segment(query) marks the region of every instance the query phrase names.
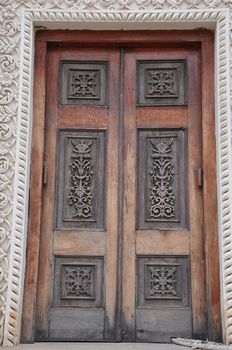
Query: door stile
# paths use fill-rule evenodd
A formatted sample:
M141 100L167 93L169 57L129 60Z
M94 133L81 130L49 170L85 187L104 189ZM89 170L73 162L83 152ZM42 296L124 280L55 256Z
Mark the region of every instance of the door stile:
M199 50L191 50L191 53L187 56L188 68L188 76L192 78L188 80L188 91L190 92L188 98L188 131L189 146L188 152L189 190L188 198L189 202L189 226L191 231L190 238L191 268L192 283L191 284L193 319L193 335L196 337L201 339L205 337L207 333L207 312L206 308L205 281L205 260L204 245L203 222L203 203L202 188L198 183L198 170L202 168L202 127L201 104L201 84L200 73L201 69L200 54Z
M123 169L124 161L124 102L125 70L125 49L121 47L120 52L119 79L119 117L118 140L118 164L119 168L118 177L118 186L119 190L118 195L118 237L117 270L117 294L116 317L116 340L121 341L123 336L122 331L122 304L121 306L122 298L122 269L123 235L123 213L124 179L124 167Z
M135 106L135 98L136 94L135 87L131 82L133 82L136 67L132 56L126 50L125 61L125 82L128 82L124 89L125 98L124 99L124 181L123 219L123 240L122 269L122 332L124 341L135 341L135 298L136 282L135 259L136 255L135 244L136 207L136 129Z
M43 185L42 210L41 233L42 231L40 242L40 260L43 259L43 266L47 266L44 268L40 265L38 276L39 285L44 286L37 289L36 330L37 329L41 330L35 335L40 338L41 337L47 338L49 335L49 319L47 317L51 300L51 289L52 279L51 281L53 263L52 262L52 252L53 238L52 233L54 212L55 190L56 153L49 151L56 148L56 125L57 127L56 115L53 111L53 105L54 97L56 94L55 84L51 84L52 79L49 79L49 74L55 77L58 67L57 63L54 59L54 52L49 52L47 56L47 64L50 68L47 77L46 83L47 87L46 91L50 92L46 94L46 109L45 130L46 130L44 146L45 151L44 156L44 161L47 165L48 173L49 174L46 185ZM50 215L46 215L46 213L50 213ZM49 189L53 188L52 191Z
M31 249L27 249L26 260L26 264L27 268L25 276L25 286L23 300L23 313L21 331L22 336L21 341L27 343L34 342L34 328L36 313L37 283L39 263L41 214L42 208L42 201L37 199L42 197L42 185L44 154L44 139L45 117L44 113L45 103L46 79L46 62L47 46L46 42L36 41L35 46L36 55L35 56L35 70L37 79L34 80L33 120L32 146L31 159L36 159L36 161L31 163L30 182L30 194L29 217L27 245Z
M202 131L203 155L203 188L204 210L204 245L206 260L206 281L207 305L208 327L208 338L220 343L222 330L220 307L220 295L219 250L219 240L217 227L217 195L216 166L217 162L216 157L216 151L212 155L212 150L216 150L216 136L215 127L216 123L214 118L215 114L215 104L214 89L212 88L215 84L214 75L214 36L212 32L207 32L202 43Z
M118 279L117 275L118 267L118 232L119 228L118 215L116 208L119 208L119 185L118 181L119 177L119 165L117 161L119 158L119 123L120 107L118 103L119 90L120 86L118 76L120 64L120 56L118 50L111 50L109 57L110 72L109 81L109 118L107 134L108 138L107 143L107 164L106 187L106 242L105 265L105 331L105 340L115 340L117 332L116 330L117 320L117 305Z

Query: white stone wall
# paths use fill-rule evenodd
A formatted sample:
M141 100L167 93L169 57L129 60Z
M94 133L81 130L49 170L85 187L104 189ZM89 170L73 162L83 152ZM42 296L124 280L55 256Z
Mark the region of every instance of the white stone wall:
M224 339L225 343L232 344L232 163L231 140L231 118L230 109L232 92L232 64L230 59L232 52L232 0L36 0L0 0L0 344L9 345L17 344L19 340L25 258L26 233L27 233L28 182L30 151L30 133L32 122L31 106L33 79L33 55L34 27L39 26L50 28L91 29L122 28L145 29L192 28L198 27L215 28L215 55L216 63L215 68L216 118L218 205L221 275L222 312Z

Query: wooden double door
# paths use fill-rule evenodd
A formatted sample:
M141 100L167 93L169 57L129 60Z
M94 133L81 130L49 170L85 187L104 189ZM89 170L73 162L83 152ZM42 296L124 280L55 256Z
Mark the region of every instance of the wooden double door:
M38 278L35 319L35 340L40 341L48 340L61 341L99 341L106 340L168 342L174 337L208 337L207 310L207 278L204 230L203 161L201 51L199 47L187 46L156 45L152 47L90 47L50 45L46 55L46 90L43 161ZM38 215L32 207L31 215ZM38 52L37 67L41 58ZM34 183L39 175L34 173Z

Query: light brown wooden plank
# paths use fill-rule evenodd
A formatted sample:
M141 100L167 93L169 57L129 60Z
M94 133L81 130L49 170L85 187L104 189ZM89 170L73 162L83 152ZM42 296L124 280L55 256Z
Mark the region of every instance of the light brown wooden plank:
M107 129L109 121L108 112L108 108L92 108L81 107L77 108L73 107L60 107L58 111L58 127L61 128L77 128L75 127L86 129Z
M120 56L118 51L112 51L109 58L110 64L110 84L109 88L110 94L109 126L108 130L107 159L106 186L106 227L107 231L106 244L105 267L105 289L106 293L105 297L106 309L105 338L110 340L115 339L116 311L117 303L117 265L118 243L118 194L119 190L118 183L118 173L119 169L118 160L118 155L119 141L118 137L119 133L118 127L119 117L119 105L118 101L119 87L119 82L118 78L119 74L119 66Z
M53 254L56 255L81 255L85 256L89 255L104 256L105 254L105 246L106 232L102 231L98 232L90 231L54 231L54 237Z
M46 58L46 43L36 42L35 50L36 50L35 62L36 78L34 84L34 96L33 113L34 117L31 156L32 160L30 186L30 197L29 220L27 243L27 249L26 268L24 293L23 312L21 333L23 342L34 342L34 328L35 310L37 286L40 237L41 214L42 206L41 198L42 194L42 180L43 162L44 140L44 124L45 120L44 116L45 102Z
M139 255L148 254L174 254L178 255L179 254L188 255L190 252L189 242L190 238L190 231L181 231L177 232L173 231L171 232L167 231L143 230L136 230L136 253Z
M126 336L125 340L131 340L135 339L135 294L133 291L135 287L135 229L136 219L135 215L136 211L136 134L135 105L135 64L134 55L127 50L125 57L125 65L127 68L125 72L125 84L124 125L124 190L123 213L123 234L122 265L122 311L123 315L122 322L122 328Z
M189 147L188 151L189 167L189 211L191 238L190 244L191 246L191 283L192 299L193 321L193 336L199 338L205 335L207 331L206 310L205 279L205 259L203 241L203 203L202 190L198 183L198 169L202 167L202 152L201 113L201 106L200 73L200 52L196 50L192 50L189 54L188 61L188 78L188 88L190 92L188 99L189 124L188 133Z
M220 302L220 296L219 259L219 250L217 226L218 227L217 219L216 166L216 150L215 137L211 137L215 134L214 88L214 38L213 33L207 32L205 36L202 47L202 110L203 146L203 152L204 174L203 186L204 208L204 232L205 242L206 264L206 279L207 301L208 322L209 338L215 341L221 341L221 331Z
M48 316L50 300L50 295L52 286L53 266L54 260L52 255L53 241L54 204L55 198L56 168L56 154L54 151L56 148L56 106L57 84L52 83L58 69L58 62L55 58L54 53L50 52L47 56L47 64L49 68L49 72L47 78L47 88L49 92L46 96L46 105L45 134L46 135L44 147L44 162L47 166L47 172L49 175L47 178L47 182L43 187L43 196L41 200L43 204L42 209L41 229L40 248L40 256L38 280L38 284L39 286L43 285L43 288L38 288L37 293L36 326L44 335L48 336L48 323L49 321Z
M166 107L158 107L154 108L150 107L143 108L138 106L136 111L137 121L137 128L150 128L154 127L165 128L165 127L172 128L186 128L188 124L187 117L187 107L176 107L171 109Z

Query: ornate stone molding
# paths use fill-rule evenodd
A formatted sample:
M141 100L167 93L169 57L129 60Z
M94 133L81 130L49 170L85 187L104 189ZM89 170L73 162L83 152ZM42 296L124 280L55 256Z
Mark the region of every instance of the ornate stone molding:
M216 30L216 67L217 95L217 141L219 226L221 258L221 277L223 308L224 334L226 343L232 343L232 200L232 165L230 105L230 75L232 71L228 57L232 54L229 37L232 41L232 32L229 28L229 18L232 7L231 0L73 0L0 0L0 137L1 141L0 150L0 301L0 341L5 345L12 345L19 342L20 322L23 288L23 275L25 259L25 247L27 226L28 186L30 147L30 133L32 121L31 114L31 97L33 74L33 45L34 25L40 25L55 28L78 28L84 22L85 28L92 27L96 23L103 25L113 22L120 27L126 23L133 24L134 28L141 23L148 23L151 28L157 28L165 22L168 26L178 23L184 26L190 23L196 23L196 28L200 24L215 26Z

